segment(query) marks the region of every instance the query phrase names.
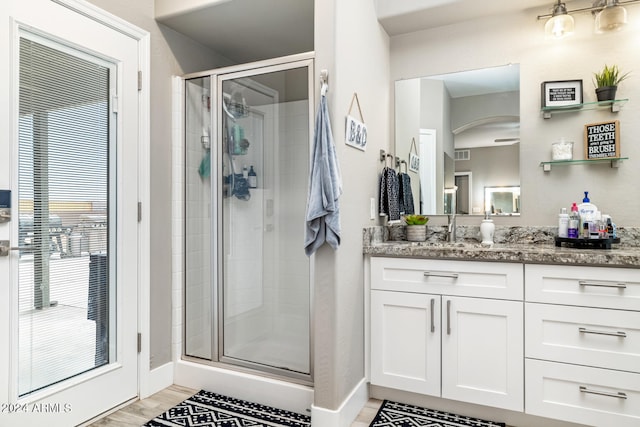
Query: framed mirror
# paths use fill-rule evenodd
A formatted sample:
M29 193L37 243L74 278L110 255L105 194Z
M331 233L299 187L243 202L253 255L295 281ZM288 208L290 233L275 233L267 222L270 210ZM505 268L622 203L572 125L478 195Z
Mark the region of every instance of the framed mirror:
M460 215L485 215L485 187L520 187L519 153L520 119L520 73L518 64L509 65L402 80L395 82L395 151L400 160L408 161L412 153L418 151L420 170L409 172L416 212L427 215L448 214L453 209ZM519 214L520 198L518 193L518 211L510 214ZM413 140L417 148L412 148Z

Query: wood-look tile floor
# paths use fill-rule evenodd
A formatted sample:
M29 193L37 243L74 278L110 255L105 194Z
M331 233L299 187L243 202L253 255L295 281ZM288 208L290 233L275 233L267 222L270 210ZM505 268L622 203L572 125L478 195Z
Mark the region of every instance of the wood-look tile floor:
M91 427L140 427L145 423L186 399L199 391L177 385L173 385L147 398L134 402L99 420L87 425Z
M90 427L140 427L146 422L157 416L199 391L184 387L173 385L147 398L140 400L128 405L117 411L99 420L88 425ZM374 399L370 399L358 416L351 427L368 427L375 416L382 402L382 401Z

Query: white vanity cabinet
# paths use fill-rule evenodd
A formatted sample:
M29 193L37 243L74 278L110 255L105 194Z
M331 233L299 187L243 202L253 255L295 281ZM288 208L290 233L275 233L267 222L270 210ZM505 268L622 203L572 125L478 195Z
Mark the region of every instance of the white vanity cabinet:
M526 264L525 269L525 353L526 413L594 426L640 427L640 269Z
M371 303L370 308L371 384L472 403L519 411L523 410L524 395L523 348L523 264L373 257L371 261Z

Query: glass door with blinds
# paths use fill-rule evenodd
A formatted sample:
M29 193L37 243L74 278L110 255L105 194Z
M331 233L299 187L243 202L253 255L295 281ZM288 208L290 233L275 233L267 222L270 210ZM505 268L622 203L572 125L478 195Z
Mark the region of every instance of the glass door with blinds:
M16 97L12 101L12 135L9 169L0 168L0 180L12 182L11 252L9 258L0 258L0 276L10 278L0 301L0 313L8 313L0 327L0 400L26 410L0 414L0 425L41 426L77 426L138 395L138 207L138 142L139 138L138 41L100 21L54 2L37 0L12 1L14 17L0 16L13 24L11 93Z
M115 69L113 65L61 50L43 40L21 37L20 42L20 82L18 222L19 230L18 241L19 260L18 388L21 396L109 363L116 349L113 339L113 311L114 283L112 273L115 260L110 251L114 243L114 217L109 215L114 177L112 160L115 153L114 122L111 118L110 91L114 85Z

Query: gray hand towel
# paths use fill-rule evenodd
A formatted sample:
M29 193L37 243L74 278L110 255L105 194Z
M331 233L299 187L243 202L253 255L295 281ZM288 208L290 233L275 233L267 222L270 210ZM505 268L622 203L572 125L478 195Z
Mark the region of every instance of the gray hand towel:
M307 207L305 241L305 252L308 257L326 242L335 250L340 243L339 198L342 193L342 183L331 128L325 93L327 88L323 86L319 109L316 117Z
M414 201L412 193L410 176L406 173L399 173L398 175L400 192L399 193L400 215L407 215L414 214Z
M395 170L389 167L385 167L382 172L380 177L379 196L379 215L388 215L388 220L400 220L399 190L399 184L398 177Z

